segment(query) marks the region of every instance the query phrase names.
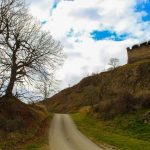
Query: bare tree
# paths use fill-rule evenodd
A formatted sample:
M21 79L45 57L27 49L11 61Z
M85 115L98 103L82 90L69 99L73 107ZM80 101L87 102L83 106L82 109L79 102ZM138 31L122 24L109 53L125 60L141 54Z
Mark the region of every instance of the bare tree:
M119 63L119 59L117 58L111 58L109 61L108 65L112 66L110 67L112 68L108 68L111 70L116 69L114 68L118 67Z
M14 86L19 84L20 85L25 85L29 84L33 85L41 82L41 77L45 78L45 80L49 80L53 72L58 65L60 65L63 60L62 47L60 43L53 39L49 32L42 31L40 23L27 13L27 9L23 0L12 0L13 4L11 9L9 9L3 17L5 21L6 26L1 33L0 38L0 72L5 74L5 78L4 85L6 85L6 89L5 96L12 96ZM10 8L9 4L7 7Z
M36 89L37 87L37 91L38 95L41 95L42 100L45 100L51 96L53 95L51 94L54 94L57 90L57 86L56 86L58 81L56 80L55 80L54 76L52 77L51 75L51 79L47 80L44 79L46 78L41 78L41 82L42 81L39 85L37 85Z

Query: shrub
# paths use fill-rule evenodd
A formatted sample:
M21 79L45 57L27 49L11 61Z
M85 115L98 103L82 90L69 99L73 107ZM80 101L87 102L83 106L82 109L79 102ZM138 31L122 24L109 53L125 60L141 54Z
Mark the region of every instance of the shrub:
M113 101L109 100L105 100L107 101L102 101L97 105L95 106L93 111L96 113L101 114L99 117L102 117L104 119L109 119L113 118L114 115L112 109L113 111L112 106Z
M113 106L116 111L116 112L121 114L133 112L136 108L136 105L138 105L137 100L131 93L127 92L124 92L120 94L117 99L113 102Z
M150 108L150 91L144 91L140 92L137 96L137 100L138 98L139 103L141 103L141 107L144 108Z
M101 115L99 116L105 119L111 119L118 115L124 114L131 113L137 110L138 109L146 108L150 108L150 92L148 91L142 92L135 96L129 92L128 91L124 91L120 93L118 93L118 96L114 99L108 100L104 100L102 101L94 107L94 112Z
M7 132L11 132L22 129L23 127L24 129L24 125L23 120L21 117L17 117L17 118L12 119L8 118L10 119L2 118L0 118L0 128Z
M101 114L100 116L105 119L111 119L118 115L134 112L136 110L137 106L138 105L139 105L137 101L138 101L133 95L128 92L124 92L120 93L116 99L108 100L104 100L99 103L100 104L96 106L95 105L94 112Z

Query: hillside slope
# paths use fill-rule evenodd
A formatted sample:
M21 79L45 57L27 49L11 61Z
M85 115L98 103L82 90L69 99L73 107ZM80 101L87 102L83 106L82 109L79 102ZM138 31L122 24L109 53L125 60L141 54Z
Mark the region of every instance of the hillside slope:
M41 105L33 104L35 105L28 105L22 102L18 99L14 97L9 98L5 98L3 97L1 98L0 99L0 149L15 150L21 150L22 148L22 146L26 145L28 141L32 140L33 141L35 137L40 136L40 134L44 134L43 129L45 124L47 123L49 115L45 107Z
M130 101L131 105L137 104L136 108L144 107L148 107L150 106L149 102L150 94L150 60L145 60L147 61L140 61L132 64L128 64L111 71L105 72L84 78L81 82L74 86L70 88L64 90L43 102L48 107L49 111L65 113L70 112L75 112L86 106L94 107L92 108L96 112L106 111L101 108L107 109L109 105L113 106L111 105L113 104L117 106L117 103L121 103L118 99L125 99ZM128 103L126 100L126 107L128 107ZM116 101L118 102L116 103L116 104L112 102ZM123 107L124 104L119 105ZM136 101L132 101L133 99Z

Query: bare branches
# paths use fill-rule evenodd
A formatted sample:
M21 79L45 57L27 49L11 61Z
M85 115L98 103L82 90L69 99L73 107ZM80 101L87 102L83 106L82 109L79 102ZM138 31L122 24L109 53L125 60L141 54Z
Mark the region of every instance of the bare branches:
M41 76L45 80L49 80L53 77L53 73L57 66L61 65L63 61L62 47L60 43L53 39L49 32L45 32L41 30L40 23L27 13L27 9L23 0L0 0L0 9L1 13L0 18L0 73L6 74L9 78L5 84L7 87L6 91L6 95L12 95L13 88L15 84L21 83L32 84L36 82L40 82Z
M8 26L12 27L12 24L10 24L14 21L17 21L18 15L22 15L22 12L23 14L26 10L27 12L27 9L25 9L25 2L22 0L23 1L17 0L0 0L0 34L2 34Z
M56 92L57 88L57 86L56 86L58 81L56 79L55 81L54 75L51 75L51 79L47 80L45 78L41 77L41 81L43 82L41 82L38 84L37 84L36 88L38 93L40 93L40 100L45 100L51 96Z
M112 70L116 68L117 66L118 68L119 63L119 59L117 58L111 58L109 63L107 64L111 66L112 67L108 69L111 70Z

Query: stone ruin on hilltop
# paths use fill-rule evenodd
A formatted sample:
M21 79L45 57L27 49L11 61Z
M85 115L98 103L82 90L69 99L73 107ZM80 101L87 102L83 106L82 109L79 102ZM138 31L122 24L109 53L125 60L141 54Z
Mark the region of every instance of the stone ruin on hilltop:
M150 40L149 42L145 42L139 45L135 45L131 48L128 47L127 49L128 57L128 64L129 64L143 60L150 60Z

